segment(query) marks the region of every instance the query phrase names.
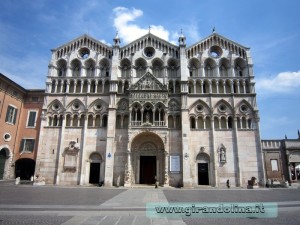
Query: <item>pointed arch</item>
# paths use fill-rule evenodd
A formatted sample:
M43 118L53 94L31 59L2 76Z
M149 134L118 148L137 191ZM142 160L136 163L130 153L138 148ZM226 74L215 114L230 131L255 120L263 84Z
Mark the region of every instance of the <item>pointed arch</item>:
M64 108L63 104L57 99L53 100L49 105L48 103L48 112L52 112L60 110L63 110Z
M106 58L102 58L99 63L100 71L99 76L102 77L108 77L110 76L109 71L110 73L110 63L108 59Z
M164 73L163 74L164 62L159 58L154 58L152 61L152 68L153 74L154 76L160 78L158 77L163 77Z
M67 104L66 111L76 111L81 112L85 110L85 106L83 102L82 101L78 99L76 99L72 100L68 105Z
M203 106L203 111L205 111L204 109L207 109L208 112L206 113L210 114L212 113L212 109L210 107L207 103L200 99L198 99L198 100L191 104L189 108L189 112L193 112L191 111L199 104L201 104Z
M234 110L231 105L230 103L223 99L219 100L213 107L213 111L214 113L218 113L220 112L222 113L233 114ZM225 105L226 107L226 109L224 109L220 108L221 105ZM218 110L218 112L215 111Z
M88 112L98 112L104 110L106 107L107 109L107 103L101 99L99 98L90 103L88 108Z
M95 76L95 68L96 62L92 59L91 58L89 59L85 62L86 74L87 77L91 77Z
M193 59L190 59L188 64L189 70L189 76L192 77L199 77L199 73L201 64L199 60L200 59L195 58L191 58Z
M245 99L242 100L238 103L236 105L234 110L236 114L253 114L254 112L254 110L251 104ZM242 104L243 105L247 105L245 106L249 108L246 110L241 109Z
M145 59L141 58L137 58L139 59L135 60L135 65L136 73L137 77L142 77L146 72L147 63Z

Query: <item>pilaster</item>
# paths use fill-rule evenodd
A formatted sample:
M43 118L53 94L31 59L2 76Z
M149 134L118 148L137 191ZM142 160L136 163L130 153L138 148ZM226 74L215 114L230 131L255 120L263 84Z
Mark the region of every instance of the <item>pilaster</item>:
M105 186L109 186L107 187L113 186L113 173L114 165L115 145L116 145L115 140L115 134L116 114L116 108L115 104L116 100L116 95L115 93L110 95L110 102L108 112L107 136L106 148L105 162L105 181L104 179Z
M78 181L80 185L83 185L85 181L85 177L86 173L84 164L85 160L85 155L84 148L85 150L86 137L87 137L86 133L88 122L88 117L86 116L85 115L84 126L82 129L81 138L80 148L79 161L79 172L78 170L79 177L79 181Z
M63 159L62 154L64 150L64 148L63 143L65 139L64 134L66 124L65 115L63 117L62 125L60 129L58 143L56 159L57 164L56 165L55 182L56 185L59 185L60 177L60 176L62 172L62 167Z

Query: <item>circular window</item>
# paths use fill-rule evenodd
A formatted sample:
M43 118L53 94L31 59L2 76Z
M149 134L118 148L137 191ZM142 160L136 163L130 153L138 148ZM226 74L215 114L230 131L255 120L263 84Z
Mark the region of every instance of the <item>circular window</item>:
M3 136L4 141L10 141L11 139L11 135L9 133L5 133Z
M144 55L149 58L153 57L155 53L155 49L152 47L146 47L144 50Z
M225 112L227 108L226 105L222 104L219 106L219 111L221 112Z
M199 103L196 107L196 111L198 112L202 112L203 110L203 106L200 104Z
M94 104L94 109L97 111L101 110L102 106L101 104L96 104L95 106Z
M241 112L245 112L244 113L248 111L248 106L244 104L243 105L242 104L240 108Z
M83 59L87 59L90 55L90 50L87 48L83 48L79 50L79 56Z
M212 46L210 49L209 53L211 57L216 58L220 57L221 56L223 52L222 49L218 46Z
M74 103L72 107L74 111L75 110L79 110L80 108L80 107L79 103L75 102L77 103Z
M57 104L55 104L52 106L53 110L59 110L60 107L59 104L55 103Z

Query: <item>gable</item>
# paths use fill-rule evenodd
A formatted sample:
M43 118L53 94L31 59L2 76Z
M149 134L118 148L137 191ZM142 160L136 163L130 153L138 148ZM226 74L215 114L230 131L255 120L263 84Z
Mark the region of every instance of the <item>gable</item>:
M109 46L85 34L67 43L52 50L53 51L57 52L56 53L57 58L60 58L65 56L71 52L75 51L81 48L86 48L99 52L104 55L108 54L107 53L111 54L112 49L113 48Z
M131 91L137 90L140 91L154 91L152 90L159 91L167 91L167 86L163 84L155 77L150 73L148 72L143 76L134 84L128 89Z
M213 34L202 40L187 48L186 50L187 52L188 58L191 58L196 56L201 52L203 52L209 50L213 50L217 47L227 50L241 57L246 59L247 57L247 53L246 53L249 49L250 48L241 45L216 33L213 33Z

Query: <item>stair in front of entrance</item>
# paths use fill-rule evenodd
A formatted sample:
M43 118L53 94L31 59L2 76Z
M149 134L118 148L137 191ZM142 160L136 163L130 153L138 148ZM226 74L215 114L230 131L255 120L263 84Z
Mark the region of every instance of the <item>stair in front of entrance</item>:
M133 184L129 187L127 188L135 188L150 189L155 189L155 185L153 184L154 185L148 184ZM171 189L169 188L173 189L175 187L167 186L158 186L158 189L167 189L165 188Z

